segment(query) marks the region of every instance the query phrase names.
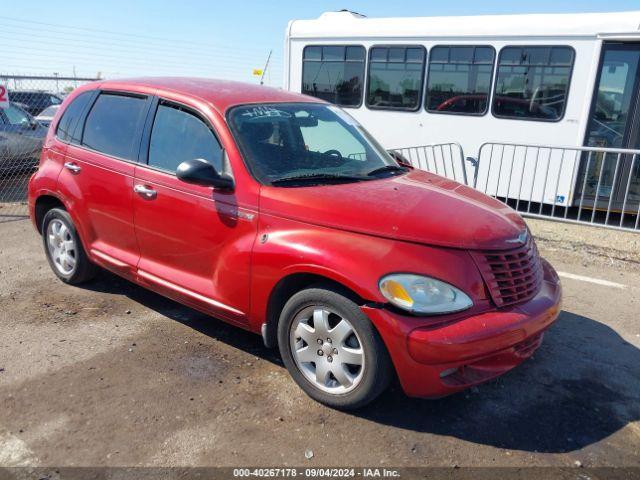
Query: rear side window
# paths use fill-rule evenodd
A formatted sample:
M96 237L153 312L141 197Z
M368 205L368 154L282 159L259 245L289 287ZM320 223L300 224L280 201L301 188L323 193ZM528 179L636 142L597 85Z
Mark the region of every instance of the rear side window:
M138 129L142 116L145 112L146 98L102 93L97 99L87 117L82 140L83 145L93 150L112 156L128 160L135 160L137 156L137 149L135 143L138 136Z
M76 129L79 119L83 113L93 95L93 92L89 91L80 94L67 106L56 128L56 136L61 140L65 142L77 143L80 141L79 134L80 136L79 129Z
M337 105L352 107L358 107L362 104L365 63L365 49L361 46L335 46L306 46L303 53L302 93L326 100Z
M537 46L535 47L506 47L501 50L499 57L496 84L493 105L493 114L498 117L522 119L556 121L561 119L564 113L575 52L569 47L555 47Z
M57 110L57 105L53 105L48 107L40 113L40 116L49 117L53 117L55 114Z
M195 115L177 106L161 104L157 110L151 135L149 151L149 165L166 171L175 172L179 164L186 160L201 159L205 160L212 164L218 171L222 171L222 150L215 136L207 124Z

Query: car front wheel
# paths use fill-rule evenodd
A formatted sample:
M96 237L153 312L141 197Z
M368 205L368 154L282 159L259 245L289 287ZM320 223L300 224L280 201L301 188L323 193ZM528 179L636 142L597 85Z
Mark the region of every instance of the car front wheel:
M379 335L367 317L356 304L338 291L326 287L306 289L292 296L286 304L281 314L278 330L278 342L283 361L296 383L312 398L331 407L345 410L359 408L374 400L387 386L391 377L392 368L387 351Z

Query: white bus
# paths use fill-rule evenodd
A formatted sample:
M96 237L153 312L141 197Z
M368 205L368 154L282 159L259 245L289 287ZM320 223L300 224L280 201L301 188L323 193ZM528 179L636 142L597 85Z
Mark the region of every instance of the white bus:
M369 18L351 11L323 13L317 20L291 20L286 31L284 88L325 99L346 109L389 149L453 142L459 143L467 157L477 158L483 143L586 146L640 149L640 12L411 18ZM539 198L541 202L564 206L574 205L578 197L592 197L599 203L621 206L637 211L640 198L640 158L625 154L616 162L603 162L600 157L588 161L582 153L560 160L551 152L542 168L531 157L536 150L513 148L510 165L489 174L488 162L481 156L478 183L485 182L487 193L508 198ZM537 177L545 169L547 178L558 178L554 189Z

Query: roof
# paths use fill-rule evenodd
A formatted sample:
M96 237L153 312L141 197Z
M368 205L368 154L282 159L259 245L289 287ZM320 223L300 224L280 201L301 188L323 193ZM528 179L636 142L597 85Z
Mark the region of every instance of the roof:
M599 13L497 15L422 17L368 18L349 11L323 13L317 20L293 20L289 26L289 37L294 38L362 37L367 38L409 37L428 38L460 37L551 36L557 37L570 36L593 37L600 36L631 35L640 38L640 11Z
M161 95L162 91L177 93L199 98L211 104L215 109L224 114L227 109L233 106L242 104L259 103L310 102L323 103L321 100L311 97L274 88L234 81L200 78L178 77L143 77L129 79L107 80L100 83L100 88L126 89L126 87L140 87L157 89Z

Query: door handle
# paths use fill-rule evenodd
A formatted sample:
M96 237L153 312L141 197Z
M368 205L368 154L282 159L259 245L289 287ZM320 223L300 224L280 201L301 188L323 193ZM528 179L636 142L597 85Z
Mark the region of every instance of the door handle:
M64 168L68 169L70 171L75 174L80 173L81 169L81 167L75 163L73 162L65 162L64 164Z
M153 189L144 185L138 184L137 183L134 187L134 192L135 192L144 197L148 199L153 199L157 196L157 192Z

